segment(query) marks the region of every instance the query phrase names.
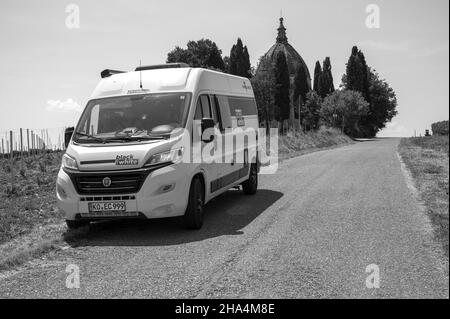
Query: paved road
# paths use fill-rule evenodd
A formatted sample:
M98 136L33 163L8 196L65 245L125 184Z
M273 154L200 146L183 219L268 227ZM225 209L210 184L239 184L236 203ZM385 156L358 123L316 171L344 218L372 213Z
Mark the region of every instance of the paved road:
M276 175L261 177L260 190L256 196L248 197L237 191L230 191L209 205L204 229L197 232L182 230L172 221L109 223L93 228L88 238L63 251L52 254L0 279L0 297L168 297L207 298L211 297L274 298L341 298L448 297L448 265L444 262L438 245L433 242L430 224L407 187L396 152L398 139L384 139L358 143L354 145L307 155L284 162ZM81 285L80 289L67 289L65 285L66 267L69 263L80 266ZM377 264L380 270L380 289L366 288L366 267L370 264Z

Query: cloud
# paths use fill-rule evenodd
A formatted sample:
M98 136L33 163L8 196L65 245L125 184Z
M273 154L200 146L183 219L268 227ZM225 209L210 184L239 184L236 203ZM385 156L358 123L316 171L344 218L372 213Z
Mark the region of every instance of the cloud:
M46 109L47 111L56 112L81 112L82 110L81 106L70 98L69 97L66 101L54 100L49 100L47 103Z
M379 51L396 52L403 52L411 50L411 46L409 42L407 41L399 42L395 43L391 43L379 41L364 41L360 43L360 46L370 49Z
M369 40L360 42L360 46L367 49L371 50L388 52L405 53L415 58L430 57L449 52L449 47L448 43L440 44L428 47L424 46L413 45L410 41L405 41L393 43L386 42L380 41L373 41Z
M448 56L449 50L449 46L448 44L449 43L438 46L429 48L422 48L424 49L418 51L418 52L412 55L415 57L430 57L435 56L441 54L447 54Z

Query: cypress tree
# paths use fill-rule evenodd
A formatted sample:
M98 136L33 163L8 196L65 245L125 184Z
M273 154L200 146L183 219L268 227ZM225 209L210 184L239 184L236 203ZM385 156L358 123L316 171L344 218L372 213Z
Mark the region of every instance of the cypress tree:
M276 113L275 111L276 120L282 123L285 120L289 119L290 111L290 100L289 96L290 82L288 67L286 57L284 52L280 51L277 56L275 66L275 85L276 83L275 92L275 99Z
M230 52L230 59L229 70L230 74L237 75L239 67L240 56L241 57L243 53L243 47L242 42L240 38L238 38L237 42L232 48Z
M319 93L320 87L319 88L320 78L322 71L321 65L319 61L317 61L315 66L314 75L314 81L313 90L318 93Z
M323 63L323 67L322 72L319 79L319 92L318 92L321 97L324 98L335 91L333 80L333 78L331 68L331 62L329 57L326 57Z
M361 69L362 75L362 90L361 92L366 101L370 103L369 80L370 82L369 69L369 68L366 62L365 56L361 50L359 50L358 55L361 65L362 71Z
M371 137L375 136L378 130L378 126L376 116L380 111L376 109L378 106L376 102L372 100L370 89L371 77L371 72L368 66L363 52L354 46L352 50L352 53L347 64L346 74L343 78L343 83L346 89L359 92L369 104L369 109L366 115L361 115L359 137Z
M229 73L235 75L250 78L251 74L250 68L251 68L249 55L247 47L243 45L242 41L239 37L237 42L232 48L230 54L229 69Z
M244 46L243 53L243 63L241 73L243 77L251 78L252 77L251 70L251 66L250 59L248 51L247 46Z
M350 55L346 68L346 73L343 81L346 89L349 90L360 92L367 101L369 97L369 78L368 67L365 58L364 54L355 45L352 49L351 57Z
M306 71L302 63L300 65L297 70L296 75L294 79L294 101L301 97L303 102L305 102L306 98L306 96L309 90L307 76Z

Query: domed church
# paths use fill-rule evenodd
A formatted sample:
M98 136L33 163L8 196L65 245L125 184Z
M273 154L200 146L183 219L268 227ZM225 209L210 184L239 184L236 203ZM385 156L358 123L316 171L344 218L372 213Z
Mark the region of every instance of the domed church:
M311 89L311 78L309 70L305 62L298 52L288 43L288 39L286 35L286 29L283 24L284 20L281 16L280 20L280 24L278 30L278 35L276 39L276 42L269 50L261 59L256 72L267 72L268 70L267 63L271 63L272 66L274 66L276 61L277 56L280 51L283 51L286 57L290 76L291 88L291 109L293 109L294 105L298 101L292 101L293 92L294 86L294 79L299 66L302 65L306 71L309 89Z

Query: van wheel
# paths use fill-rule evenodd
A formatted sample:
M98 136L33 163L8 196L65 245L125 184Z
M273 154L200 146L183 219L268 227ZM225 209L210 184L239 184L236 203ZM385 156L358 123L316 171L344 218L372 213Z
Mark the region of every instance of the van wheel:
M189 194L188 205L184 217L183 223L185 227L189 229L193 229L197 230L201 228L203 224L204 208L204 188L202 183L199 178L194 178L191 184Z
M250 170L249 179L243 183L242 182L243 192L248 195L252 195L256 194L258 186L258 180L257 165L255 164L251 164Z
M89 221L71 220L66 220L67 227L71 230L80 228L86 226L87 226L91 223Z

